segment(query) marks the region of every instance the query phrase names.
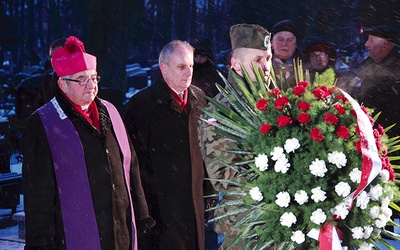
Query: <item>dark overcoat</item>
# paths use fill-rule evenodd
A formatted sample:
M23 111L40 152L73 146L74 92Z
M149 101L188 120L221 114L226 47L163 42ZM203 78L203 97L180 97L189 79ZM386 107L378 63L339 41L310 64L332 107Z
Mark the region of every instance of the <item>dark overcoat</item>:
M139 239L139 244L143 245L143 249L186 249L190 250L197 249L204 249L204 207L203 190L204 166L199 147L198 134L198 121L200 114L199 106L204 106L206 101L203 92L193 85L189 87L187 107L189 115L186 115L183 109L173 97L161 76L153 84L134 95L129 102L125 122L127 129L138 155L141 172L142 181L148 203L151 216L156 220L156 225L147 236Z
M100 236L102 249L129 249L131 242L131 223L129 199L125 183L121 158L121 152L115 136L109 115L105 107L98 98L94 99L98 107L101 127L100 131L95 128L75 110L62 94L58 92L57 99L59 104L72 123L80 137L83 149L93 201L94 209ZM50 148L39 114L35 112L27 119L23 139L23 152L24 156L23 167L24 206L26 218L26 244L25 249L65 249L65 238L59 198ZM137 228L150 220L139 174L139 167L136 155L131 145L132 158L130 178L131 176L132 195L134 202L135 216L138 220ZM74 185L74 180L71 180L71 185Z

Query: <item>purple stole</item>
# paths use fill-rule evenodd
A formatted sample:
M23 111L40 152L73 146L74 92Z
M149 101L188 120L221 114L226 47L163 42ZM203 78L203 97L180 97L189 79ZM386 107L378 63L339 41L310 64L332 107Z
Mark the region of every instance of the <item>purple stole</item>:
M100 241L96 218L93 205L92 198L84 154L82 145L78 134L73 125L59 105L54 97L51 101L37 111L42 121L49 144L53 161L61 207L67 249L101 249ZM123 161L125 177L131 208L132 226L132 245L133 249L137 249L136 227L130 190L130 171L131 153L127 136L122 120L118 112L114 106L106 101L102 100L109 113L117 140L123 155Z

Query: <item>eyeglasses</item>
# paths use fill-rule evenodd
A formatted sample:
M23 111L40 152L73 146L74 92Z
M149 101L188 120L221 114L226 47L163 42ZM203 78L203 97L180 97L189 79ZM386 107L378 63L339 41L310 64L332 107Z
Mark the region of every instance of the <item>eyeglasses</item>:
M320 53L322 54L314 54L310 55L310 59L312 60L316 60L317 58L324 59L325 59L329 56L325 53Z
M93 77L84 79L76 80L77 79L62 78L62 80L73 81L71 82L76 82L81 86L87 86L89 83L89 81L92 81L97 84L100 80L100 76L95 76Z

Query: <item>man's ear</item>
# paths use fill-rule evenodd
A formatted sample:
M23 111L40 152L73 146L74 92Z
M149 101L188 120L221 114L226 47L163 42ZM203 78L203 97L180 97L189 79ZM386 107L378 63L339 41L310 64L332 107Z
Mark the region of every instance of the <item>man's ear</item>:
M67 92L66 91L66 82L60 78L57 80L57 82L58 86L63 93Z
M239 62L238 58L233 56L232 58L231 56L231 68L235 70L237 73L241 71L240 64L240 60Z
M166 73L165 72L167 65L164 63L160 63L160 69L162 73Z

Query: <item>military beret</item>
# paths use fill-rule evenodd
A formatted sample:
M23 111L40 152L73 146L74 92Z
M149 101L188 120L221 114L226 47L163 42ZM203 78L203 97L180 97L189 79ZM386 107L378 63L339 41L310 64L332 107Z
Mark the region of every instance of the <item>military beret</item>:
M251 48L255 49L264 50L268 49L270 45L270 34L266 29L259 25L255 24L237 24L230 27L230 38L231 42L232 50L238 48Z
M277 23L272 27L271 31L272 35L274 35L279 32L283 31L287 31L292 33L295 36L297 40L300 40L300 38L298 30L294 23L290 20L288 18Z
M381 26L370 27L372 28L367 28L364 32L365 34L380 37L392 42L396 42L398 38L398 35L396 29L393 27L385 25L379 25Z

